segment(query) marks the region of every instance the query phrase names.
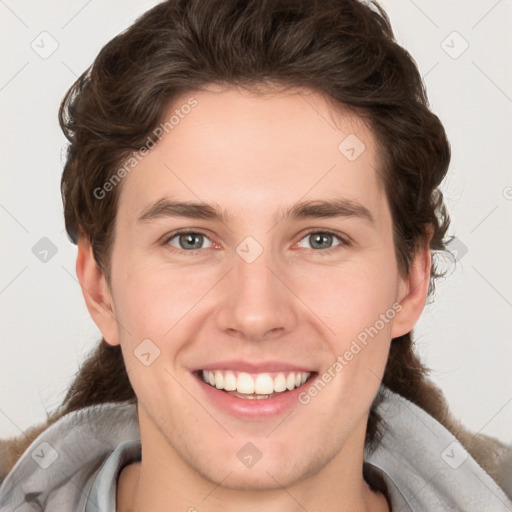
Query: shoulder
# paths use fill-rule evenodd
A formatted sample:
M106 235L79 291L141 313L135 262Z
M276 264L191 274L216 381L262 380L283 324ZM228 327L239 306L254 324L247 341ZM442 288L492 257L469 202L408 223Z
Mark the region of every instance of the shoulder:
M57 412L49 416L47 420L29 428L20 435L6 439L0 439L0 483L5 479L7 475L20 458L34 442L37 439L43 435L53 437L55 432L74 429L78 426L88 432L103 431L133 419L136 404L127 402L108 402L92 405L65 413Z
M511 466L512 448L491 437L472 433L448 413L443 419L444 425L418 406L386 388L382 388L384 398L378 406L377 411L382 420L381 437L374 450L366 453L366 460L381 472L387 484L414 510L425 506L430 510L451 510L454 502L459 508L467 511L480 510L512 510Z

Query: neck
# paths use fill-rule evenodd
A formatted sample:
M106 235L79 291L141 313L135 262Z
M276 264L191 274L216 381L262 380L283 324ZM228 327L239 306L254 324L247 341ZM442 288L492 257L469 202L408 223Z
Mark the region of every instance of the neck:
M287 488L283 487L272 491L241 491L221 487L222 482L217 486L212 483L207 493L183 491L183 486L170 485L167 479L163 488L161 480L156 482L152 476L148 477L142 470L141 463L135 463L125 468L120 475L117 491L116 512L137 512L148 510L156 512L162 511L212 512L221 509L226 512L249 510L256 512L313 512L317 511L356 512L390 512L389 506L384 496L371 490L364 480L361 480L357 490L353 488L349 489L339 483L327 489L328 485L321 486L314 491L310 489ZM167 505L172 502L172 509Z
M140 512L146 510L157 512L183 511L194 512L212 512L221 509L225 512L231 512L249 509L254 512L313 512L317 511L356 512L389 512L389 506L384 496L372 490L361 476L359 479L348 479L343 476L344 470L336 472L337 467L328 468L315 476L288 487L282 487L275 480L275 489L254 491L229 488L229 474L225 475L217 482L208 481L196 475L182 475L176 468L166 475L149 464L138 462L124 468L119 477L117 491L117 512ZM172 509L167 505L172 502ZM145 457L144 462L150 458Z
M250 510L254 512L325 512L390 512L385 496L371 490L362 475L364 443L364 428L348 439L338 453L318 470L313 460L308 474L307 467L292 484L282 485L282 478L276 478L265 468L259 468L260 474L251 486L237 484L234 472L230 468L217 469L215 479L200 471L205 461L187 461L177 453L158 429L153 429L147 422L141 422L142 461L124 468L119 477L117 491L117 512L141 512L147 510L154 512L172 512L177 511L202 512Z

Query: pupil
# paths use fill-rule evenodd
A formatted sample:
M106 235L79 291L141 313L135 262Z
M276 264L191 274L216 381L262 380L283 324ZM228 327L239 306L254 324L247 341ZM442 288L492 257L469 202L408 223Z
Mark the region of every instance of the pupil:
M182 246L183 244L187 249L187 244L191 243L192 247L192 248L196 249L200 248L202 239L202 235L200 234L186 234L181 236L181 238L180 242L183 242ZM196 240L196 243L194 243L194 240Z
M314 241L314 245L315 244L319 243L320 246L322 244L322 240L327 240L328 243L330 236L332 235L326 234L317 234L313 236Z

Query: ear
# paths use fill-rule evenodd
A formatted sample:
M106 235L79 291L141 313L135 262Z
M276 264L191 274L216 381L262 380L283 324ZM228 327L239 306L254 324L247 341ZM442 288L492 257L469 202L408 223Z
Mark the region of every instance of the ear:
M114 346L119 344L119 336L113 301L106 279L103 272L98 265L95 259L89 241L83 236L77 240L78 251L76 263L76 272L89 313L108 344Z
M406 278L401 278L398 289L398 296L397 301L402 307L393 320L392 334L392 338L401 336L411 331L418 321L423 310L427 299L430 278L431 264L430 242L431 234L428 234L422 247L418 248L411 264L409 274Z

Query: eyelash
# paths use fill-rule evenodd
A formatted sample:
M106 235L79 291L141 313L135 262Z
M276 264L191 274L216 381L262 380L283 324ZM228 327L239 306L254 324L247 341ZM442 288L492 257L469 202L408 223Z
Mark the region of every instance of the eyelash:
M299 242L309 235L312 234L328 234L338 239L340 243L339 245L326 249L309 249L313 252L322 256L331 254L331 253L351 245L350 241L346 238L335 232L328 230L311 229L304 234L299 240ZM162 245L167 246L172 253L187 253L193 255L197 255L197 253L202 251L205 249L190 250L190 251L179 249L169 245L169 242L180 235L187 234L200 234L209 239L209 236L204 232L199 229L196 230L185 229L179 230L173 232L164 238Z

